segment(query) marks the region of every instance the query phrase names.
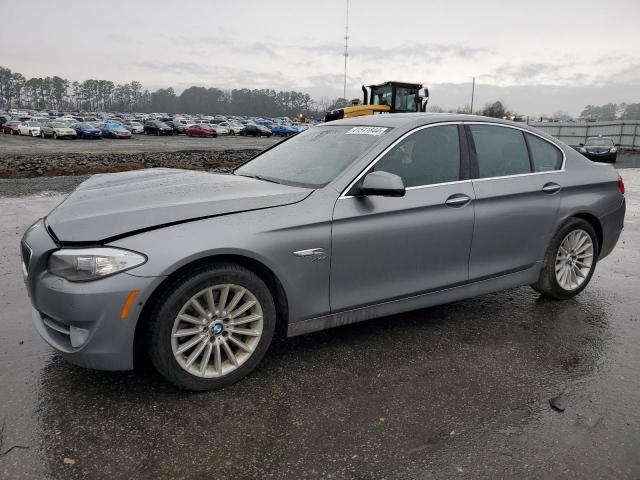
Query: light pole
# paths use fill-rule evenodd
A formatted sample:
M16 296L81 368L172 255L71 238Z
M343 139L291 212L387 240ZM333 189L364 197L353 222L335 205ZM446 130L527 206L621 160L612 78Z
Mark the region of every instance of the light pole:
M472 82L471 102L470 109L470 114L473 114L474 95L475 87L475 77L474 75Z

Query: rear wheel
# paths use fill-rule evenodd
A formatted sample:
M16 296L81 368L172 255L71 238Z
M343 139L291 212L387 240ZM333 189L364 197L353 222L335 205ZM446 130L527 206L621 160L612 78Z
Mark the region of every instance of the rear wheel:
M251 372L262 359L271 342L275 328L276 318L274 302L268 287L254 272L234 264L219 264L202 267L184 275L173 282L151 311L148 340L148 350L152 362L161 375L180 388L191 390L211 390L229 385L241 379Z
M593 274L596 264L599 248L597 237L594 229L590 223L580 218L571 218L563 225L553 237L546 253L538 282L532 285L535 290L547 297L560 300L569 299L581 292L588 284Z

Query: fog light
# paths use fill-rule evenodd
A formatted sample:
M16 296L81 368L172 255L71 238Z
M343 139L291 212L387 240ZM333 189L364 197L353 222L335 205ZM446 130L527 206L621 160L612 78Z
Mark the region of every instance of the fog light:
M70 325L70 339L71 345L75 348L82 346L86 341L89 335L89 330L76 327Z

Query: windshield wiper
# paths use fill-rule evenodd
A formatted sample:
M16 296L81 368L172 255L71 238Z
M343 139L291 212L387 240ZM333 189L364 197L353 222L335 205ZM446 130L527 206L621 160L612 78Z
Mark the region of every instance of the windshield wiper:
M264 177L259 175L245 174L238 174L234 172L234 175L242 176L247 177L269 182L279 184L281 184L281 182L277 181L274 179L268 177Z

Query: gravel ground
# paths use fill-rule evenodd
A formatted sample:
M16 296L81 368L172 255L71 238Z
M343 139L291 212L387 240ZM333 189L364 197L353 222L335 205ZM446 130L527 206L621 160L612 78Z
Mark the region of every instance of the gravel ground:
M94 174L155 167L168 167L223 171L228 171L261 151L280 141L274 138L222 137L214 139L193 138L184 136L162 137L137 136L130 140L60 140L33 138L22 136L0 135L0 178L23 178L49 176Z
M215 138L206 138L188 137L184 135L159 137L142 135L135 135L130 139L111 139L89 140L84 139L70 140L63 140L45 139L23 136L0 134L0 158L11 157L17 155L48 155L58 153L79 153L84 154L160 152L175 151L198 151L255 149L260 150L278 142L279 138L274 137L268 138L264 137L222 136Z

